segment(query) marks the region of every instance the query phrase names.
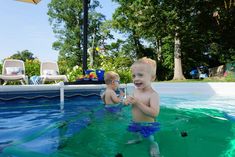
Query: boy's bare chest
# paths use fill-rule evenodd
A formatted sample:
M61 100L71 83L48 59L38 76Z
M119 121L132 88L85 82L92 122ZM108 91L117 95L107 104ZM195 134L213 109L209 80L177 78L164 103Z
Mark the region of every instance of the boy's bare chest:
M138 100L142 102L144 104L148 106L149 106L150 102L150 98L149 94L136 94L135 97L139 99Z

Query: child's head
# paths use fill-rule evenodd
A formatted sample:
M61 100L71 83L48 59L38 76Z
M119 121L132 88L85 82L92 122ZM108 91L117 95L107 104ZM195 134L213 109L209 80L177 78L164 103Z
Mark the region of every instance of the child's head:
M108 72L106 72L104 78L106 86L107 85L112 85L110 84L115 83L115 81L119 81L120 77L119 76L116 72L110 71Z
M132 67L131 65L131 70L134 83L135 83L136 80L136 85L145 83L149 81L150 82L155 80L156 76L156 62L153 60L149 58L145 57L142 58L133 63Z

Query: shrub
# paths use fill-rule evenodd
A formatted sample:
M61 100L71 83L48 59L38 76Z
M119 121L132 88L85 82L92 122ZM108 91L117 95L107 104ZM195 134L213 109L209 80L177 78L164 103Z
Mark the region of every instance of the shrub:
M75 66L71 69L68 69L67 72L67 76L69 81L71 82L75 81L80 77L82 76L83 72L82 68L77 65Z
M230 82L235 82L235 72L229 71L228 71L226 76L225 77L225 81Z
M120 79L121 83L127 83L131 82L131 78L130 67L132 63L131 59L126 57L127 58L121 57L117 57L113 58L111 57L107 57L103 56L102 58L101 69L103 69L107 72L108 71L113 71L117 72L120 76Z
M26 74L30 79L30 77L35 75L38 76L40 75L40 61L38 59L30 60L27 59L25 63L25 68Z

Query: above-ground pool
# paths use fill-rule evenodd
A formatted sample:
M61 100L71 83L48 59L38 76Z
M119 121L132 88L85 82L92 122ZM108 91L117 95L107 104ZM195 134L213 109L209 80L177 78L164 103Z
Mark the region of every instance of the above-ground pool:
M30 99L20 98L4 101L0 100L0 156L7 157L91 157L113 157L117 156L130 157L149 157L149 144L147 140L137 144L130 145L126 145L126 142L134 137L133 134L127 131L127 127L131 120L131 107L123 107L121 112L114 114L105 110L99 96L98 92L91 94L86 92L79 95L73 95L69 97L65 97L65 102L62 107L58 98L40 98ZM155 138L158 143L162 157L235 157L235 96L224 96L201 94L184 94L178 93L172 94L160 93L161 111L157 119L161 125L160 131L155 134Z

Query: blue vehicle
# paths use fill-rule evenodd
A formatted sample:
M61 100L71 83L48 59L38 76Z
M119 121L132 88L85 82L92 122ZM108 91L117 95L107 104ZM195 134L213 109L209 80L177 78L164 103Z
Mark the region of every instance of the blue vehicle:
M192 79L195 79L199 78L199 74L197 69L192 69L194 70L190 71L190 76L191 74Z

